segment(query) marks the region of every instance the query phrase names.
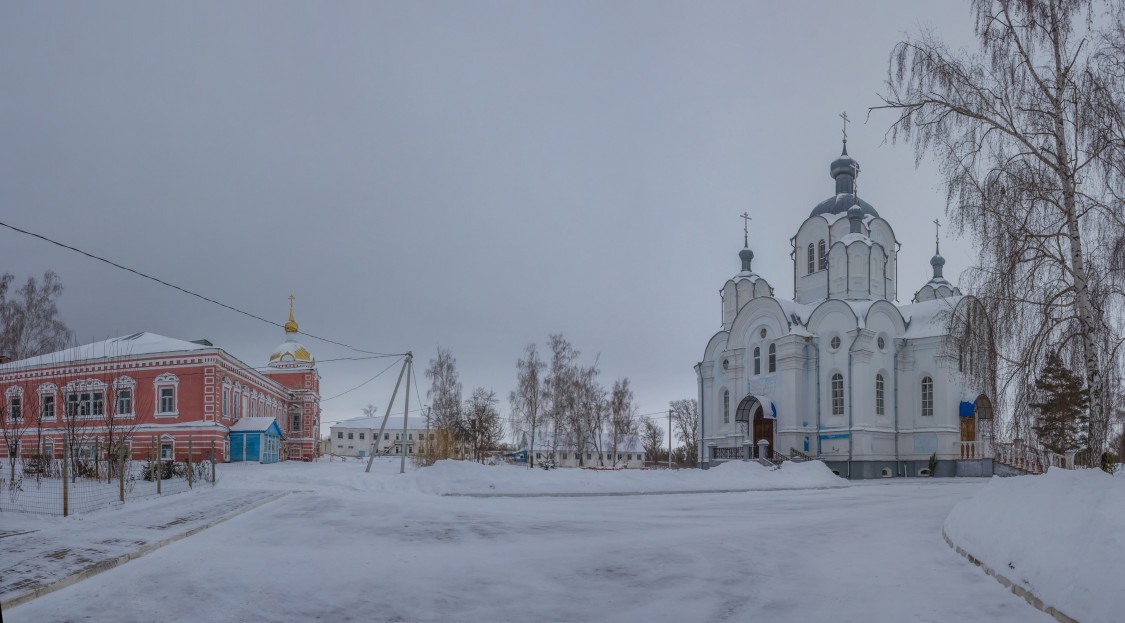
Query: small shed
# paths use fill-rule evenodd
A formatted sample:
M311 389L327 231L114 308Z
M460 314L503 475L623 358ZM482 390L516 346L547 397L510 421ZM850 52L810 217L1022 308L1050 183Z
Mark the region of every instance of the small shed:
M280 442L284 438L274 417L246 417L240 419L231 426L229 431L230 451L230 462L255 461L262 463L276 463L279 459Z

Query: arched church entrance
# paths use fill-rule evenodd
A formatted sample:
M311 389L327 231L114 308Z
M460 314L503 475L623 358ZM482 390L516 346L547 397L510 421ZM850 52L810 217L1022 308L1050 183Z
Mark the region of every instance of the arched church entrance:
M982 393L973 401L971 414L963 408L959 418L961 447L961 459L974 459L986 456L985 449L980 446L991 443L993 416L993 409L990 399ZM968 403L962 403L964 408Z
M753 395L748 395L740 401L736 411L735 421L745 423L751 444L750 451L750 458L759 458L758 441L763 440L767 441L771 450L775 450L775 420L764 416L764 406L759 398Z
M990 399L986 395L982 394L977 397L974 403L974 410L976 422L975 440L990 441L993 435L993 426L994 416L993 407Z

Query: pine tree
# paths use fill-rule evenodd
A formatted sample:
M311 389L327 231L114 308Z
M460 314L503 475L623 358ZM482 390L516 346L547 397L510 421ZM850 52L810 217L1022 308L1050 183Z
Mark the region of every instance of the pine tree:
M1081 378L1065 367L1057 352L1048 354L1044 369L1034 385L1044 400L1029 405L1039 412L1038 424L1034 428L1042 445L1053 452L1062 454L1068 451L1084 449L1088 444L1088 411L1091 394Z

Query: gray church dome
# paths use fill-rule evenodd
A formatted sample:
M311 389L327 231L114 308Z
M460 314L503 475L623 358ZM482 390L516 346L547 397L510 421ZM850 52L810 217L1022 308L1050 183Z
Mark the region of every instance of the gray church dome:
M856 196L856 186L855 181L858 176L860 169L859 163L853 159L847 154L845 141L841 156L832 162L830 166L830 174L836 182L836 195L821 202L815 207L810 216L837 214L844 214L853 206L858 206L864 216L879 217L878 213L873 206Z

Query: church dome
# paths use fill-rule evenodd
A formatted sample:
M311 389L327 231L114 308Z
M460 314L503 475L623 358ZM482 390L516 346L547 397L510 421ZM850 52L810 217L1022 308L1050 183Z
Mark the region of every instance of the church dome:
M284 325L286 340L271 353L268 365L272 367L306 367L315 365L315 359L304 345L297 341L296 336L299 331L299 327L293 316L293 301L295 297L290 295L290 313L288 321Z
M855 205L859 208L864 216L879 217L878 213L872 205L856 196L855 181L860 171L859 163L848 155L845 141L841 156L832 162L830 166L830 175L836 182L836 195L821 202L814 208L810 216L840 214L844 214Z

